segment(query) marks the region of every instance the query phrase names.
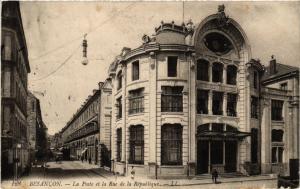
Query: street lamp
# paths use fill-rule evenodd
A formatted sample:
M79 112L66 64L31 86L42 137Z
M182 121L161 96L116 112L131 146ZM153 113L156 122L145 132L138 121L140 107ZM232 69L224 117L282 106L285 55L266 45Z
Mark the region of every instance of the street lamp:
M83 56L82 63L83 65L87 65L88 64L87 53L87 45L88 47L86 38L87 34L85 34L84 37L82 45L83 47Z

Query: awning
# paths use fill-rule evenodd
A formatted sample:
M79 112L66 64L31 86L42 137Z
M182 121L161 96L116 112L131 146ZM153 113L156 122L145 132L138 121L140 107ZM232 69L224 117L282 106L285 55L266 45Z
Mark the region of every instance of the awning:
M82 154L86 152L88 148L86 148L81 152Z
M197 134L197 136L198 139L212 139L210 140L219 139L225 140L238 139L242 139L248 136L251 136L251 133L238 131L204 131Z

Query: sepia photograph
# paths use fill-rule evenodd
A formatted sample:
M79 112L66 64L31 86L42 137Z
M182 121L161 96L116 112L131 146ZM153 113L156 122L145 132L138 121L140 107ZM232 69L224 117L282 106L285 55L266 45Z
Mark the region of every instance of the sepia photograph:
M299 137L300 133L299 112L300 26L300 1L111 1L1 1L1 188L6 189L157 189L179 188L216 189L270 189L299 188Z

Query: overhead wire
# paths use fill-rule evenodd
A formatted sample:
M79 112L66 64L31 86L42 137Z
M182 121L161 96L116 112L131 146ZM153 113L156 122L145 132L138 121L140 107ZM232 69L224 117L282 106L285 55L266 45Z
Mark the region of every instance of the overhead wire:
M54 70L48 74L38 79L32 80L33 81L37 81L45 79L49 77L55 73L68 62L69 59L72 58L72 57L79 48L82 45L79 45L62 63ZM109 18L102 22L98 26L84 34L84 36L85 36L95 31L106 23L114 17L117 16L117 15L130 7L136 3L134 2L130 4L123 9L119 11L113 15ZM58 47L47 52L34 59L35 60L36 60L47 55L60 49L66 46L67 45L69 45L75 41L83 37L82 36L82 35L72 40L59 46Z
M70 60L75 53L81 46L80 44L65 60L61 63L58 67L48 74L38 79L34 80L31 81L37 81L42 80L47 78L58 71L58 70L68 62L68 60Z
M64 48L65 46L69 45L78 40L82 38L82 35L79 36L62 44L55 48L44 53L36 57L31 59L30 61L35 61L54 52L55 52L60 49ZM132 2L132 3L125 7L125 8L118 11L110 17L102 22L97 26L91 30L86 33L87 35L94 32L99 28L105 24L113 18L122 12L126 10L130 7L134 5L137 2Z

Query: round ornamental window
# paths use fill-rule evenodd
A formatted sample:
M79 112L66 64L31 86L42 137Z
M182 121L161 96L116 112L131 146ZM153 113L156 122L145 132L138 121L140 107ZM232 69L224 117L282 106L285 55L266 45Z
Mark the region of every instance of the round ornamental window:
M204 38L204 43L207 48L211 51L219 55L222 55L227 53L234 48L233 47L233 46L229 39L223 35L219 33L214 32L207 34Z

